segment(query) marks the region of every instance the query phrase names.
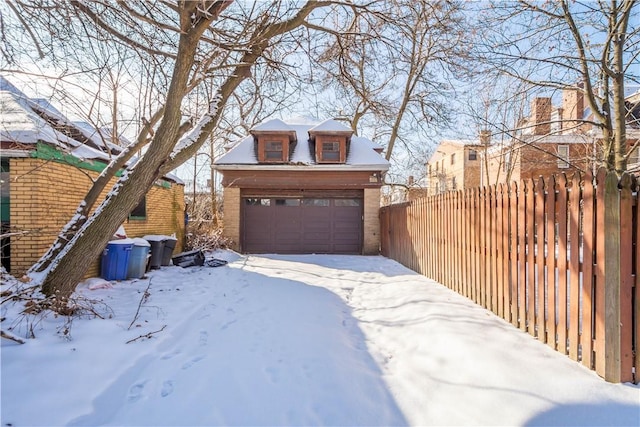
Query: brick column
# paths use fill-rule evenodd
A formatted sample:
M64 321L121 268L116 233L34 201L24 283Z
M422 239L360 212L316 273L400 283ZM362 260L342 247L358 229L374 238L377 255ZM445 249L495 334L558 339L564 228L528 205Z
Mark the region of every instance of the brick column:
M231 249L237 251L241 251L240 244L240 209L241 201L239 188L231 187L226 187L223 191L223 208L224 212L223 223L223 236L233 241L232 242Z
M364 189L364 220L363 229L364 233L363 252L364 255L375 255L379 254L380 248L380 223L379 219L380 201L380 188L372 188L370 189Z

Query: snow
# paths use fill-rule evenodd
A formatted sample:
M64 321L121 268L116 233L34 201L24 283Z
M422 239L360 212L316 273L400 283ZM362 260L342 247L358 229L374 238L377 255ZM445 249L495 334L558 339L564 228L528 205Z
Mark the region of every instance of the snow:
M309 129L310 132L353 132L353 130L347 126L333 119L328 119Z
M268 131L289 131L293 129L280 119L275 119L275 118L263 122L255 126L250 130L255 131L261 131L259 132Z
M2 117L0 125L0 138L4 141L10 141L22 144L34 144L39 140L58 145L61 143L71 144L72 140L54 129L50 126L34 112L30 108L27 100L12 92L6 91L0 91L0 116Z
M21 345L2 339L1 423L14 426L107 425L131 426L160 425L634 425L640 424L640 387L629 384L609 384L579 364L556 352L464 297L381 256L290 255L241 256L225 250L212 255L230 261L226 267L171 267L150 271L145 279L107 283L93 279L78 286L75 296L105 303L95 306L105 319L75 318L70 324L65 317L18 317L19 305L2 304L3 330L24 336L31 324L37 338ZM3 291L12 285L3 280Z
M291 155L289 164L275 165L260 165L256 156L253 136L248 136L243 139L215 161L216 169L224 170L233 165L244 165L270 169L301 165L319 169L350 169L355 166L367 168L376 171L387 170L391 164L375 150L380 149L379 145L364 137L352 136L348 157L345 164L316 164L314 154L310 148L309 139L309 132L322 132L351 131L348 127L332 119L326 120L319 124L311 118L297 116L285 121L278 119L271 119L254 127L251 131L269 131L296 132L297 143Z

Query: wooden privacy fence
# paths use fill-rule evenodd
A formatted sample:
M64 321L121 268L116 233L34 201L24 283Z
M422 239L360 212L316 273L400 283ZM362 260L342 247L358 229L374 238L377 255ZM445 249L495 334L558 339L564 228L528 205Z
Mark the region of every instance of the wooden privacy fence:
M570 181L563 175L443 194L385 207L380 210L382 254L457 291L558 351L583 364L611 382L638 382L640 331L638 327L640 312L640 288L636 272L640 262L638 216L640 212L636 179L626 174L619 180L615 173L607 173L603 168L596 176L575 174Z

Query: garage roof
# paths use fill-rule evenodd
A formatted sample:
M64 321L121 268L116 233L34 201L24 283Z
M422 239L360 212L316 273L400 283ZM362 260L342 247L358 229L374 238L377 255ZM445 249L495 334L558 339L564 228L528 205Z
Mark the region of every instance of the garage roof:
M301 121L297 119L283 121L278 119L272 119L258 125L252 130L263 130L288 132L294 129L298 141L292 154L290 164L259 164L254 147L254 138L250 135L242 139L232 148L215 162L216 169L222 170L229 169L280 169L306 167L314 169L331 170L341 170L348 169L384 171L389 169L390 163L380 154L375 150L381 147L367 138L358 136L352 136L348 157L345 164L317 164L308 144L309 138L309 131L316 132L342 132L349 129L344 125L332 119L321 122Z

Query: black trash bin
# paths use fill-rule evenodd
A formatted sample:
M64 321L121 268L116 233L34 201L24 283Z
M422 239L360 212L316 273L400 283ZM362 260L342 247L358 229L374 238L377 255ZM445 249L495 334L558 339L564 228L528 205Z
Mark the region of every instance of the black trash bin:
M161 267L163 259L164 253L165 242L168 236L162 235L147 235L142 237L149 242L151 246L151 254L149 262L149 269L157 269Z
M172 260L175 266L179 266L184 268L194 266L204 266L205 258L202 250L191 250L193 251L184 252L176 255Z
M173 251L176 245L177 241L176 237L168 236L163 236L165 237L163 253L161 265L164 266L169 266L171 262Z

